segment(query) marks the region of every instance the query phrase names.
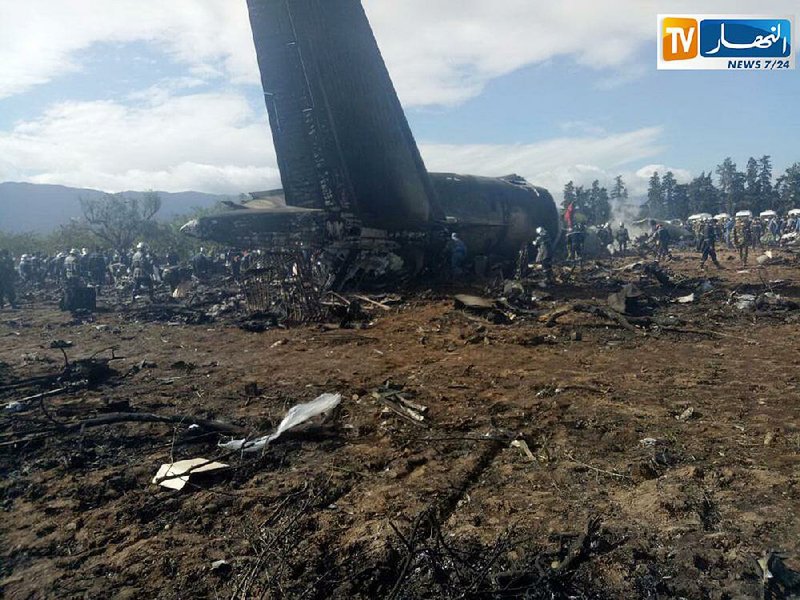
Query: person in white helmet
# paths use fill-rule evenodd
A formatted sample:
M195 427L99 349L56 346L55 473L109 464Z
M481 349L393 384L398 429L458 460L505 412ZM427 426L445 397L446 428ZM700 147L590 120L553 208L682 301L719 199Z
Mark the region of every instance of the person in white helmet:
M536 263L540 264L545 275L546 281L548 284L553 280L552 263L552 250L550 237L546 229L539 226L536 230L536 236L534 243L537 250Z
M77 249L73 248L70 251L68 255L64 260L64 279L67 286L76 285L80 279L80 266L79 253Z
M141 242L136 245L136 251L133 256L132 260L133 278L132 299L135 299L137 294L144 287L147 291L151 302L154 297L153 281L152 277L153 269L153 264L148 252L147 246Z

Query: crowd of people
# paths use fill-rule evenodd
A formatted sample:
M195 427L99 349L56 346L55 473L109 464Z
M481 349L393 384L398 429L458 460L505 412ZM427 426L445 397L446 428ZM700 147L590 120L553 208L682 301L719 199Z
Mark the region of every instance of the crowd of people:
M99 291L108 286L130 290L132 297L145 293L152 298L156 287L163 283L172 291L183 281L194 277L201 281L218 274L238 277L245 271L258 265L259 252L246 252L230 250L221 252L210 252L203 248L191 256L182 258L173 248L160 253L151 250L146 243L138 243L134 248L124 252L103 251L100 247L77 249L50 254L40 252L26 253L14 258L8 250L0 250L0 309L7 304L14 308L17 304L17 288L19 284L46 285L60 286L65 289L89 285Z
M127 252L110 252L97 248L73 249L51 255L39 252L14 257L6 250L0 249L0 309L7 304L16 307L16 286L18 282L43 285L52 284L61 286L65 289L89 285L99 290L107 286L130 290L131 297L146 293L152 300L156 286L163 284L173 291L184 281L194 278L202 281L216 274L226 274L237 278L253 267L259 267L260 252L233 251L208 252L203 248L192 256L183 258L173 249L158 253L151 250L146 243L140 243ZM590 234L596 238L600 252L625 257L634 245L637 253L652 253L657 261L670 259L671 247L675 242L668 226L691 230L704 268L708 260L721 269L717 254L717 245L722 242L730 249L736 251L742 264L747 265L751 248L774 247L789 239L800 238L800 213L793 211L786 216L753 217L748 211L741 211L733 217L726 215L699 215L688 222L650 222L650 230L635 240L624 223L620 222L615 229L610 223L589 230L580 222L567 228L564 238L567 263L578 263L585 258L587 240ZM565 250L556 247L559 237L539 226L533 239L523 245L517 261L516 278L530 277L533 267L538 265L548 283L553 279L553 260ZM469 250L457 233L452 233L445 250L449 256L450 278L459 279L464 273Z
M658 261L670 259L673 245L679 241L671 231L689 230L693 235L696 250L700 256L700 265L703 269L709 261L718 268L723 268L717 256L718 244L724 243L728 249L736 251L742 265L747 265L751 248L760 248L778 247L785 243L795 243L800 237L800 212L792 211L784 217L777 214L754 218L749 211L742 211L734 217L701 215L686 222L681 221L659 222L654 220L649 222L648 230L635 240L624 223L620 222L616 229L609 223L590 228L581 223L576 223L567 228L564 235L566 260L570 264L578 264L590 254L594 259L609 254L616 257L625 257L633 247L638 255L651 255ZM516 278L526 278L531 274L532 268L538 264L547 281L551 280L553 260L557 249L552 247L554 242L550 234L540 228L533 240L525 244L520 252L516 272ZM596 237L595 250L587 252L587 240L590 235Z

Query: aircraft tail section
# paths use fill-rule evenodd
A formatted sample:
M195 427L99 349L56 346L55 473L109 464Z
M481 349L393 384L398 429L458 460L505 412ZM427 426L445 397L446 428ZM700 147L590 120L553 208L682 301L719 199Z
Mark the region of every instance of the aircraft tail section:
M265 96L287 204L298 207L323 209L353 216L368 227L393 230L422 228L431 220L434 203L433 188L360 0L247 0Z

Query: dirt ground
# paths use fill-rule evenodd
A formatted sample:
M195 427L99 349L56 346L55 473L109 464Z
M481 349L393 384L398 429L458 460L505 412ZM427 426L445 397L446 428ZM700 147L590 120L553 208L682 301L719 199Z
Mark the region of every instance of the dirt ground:
M317 325L253 333L219 322L200 325L141 322L111 310L84 321L58 311L53 302L30 298L20 311L0 310L0 399L4 404L51 388L6 388L20 379L60 371L65 359L52 340L72 341L65 354L74 361L115 346L114 375L91 389L77 389L30 403L25 411L3 413L0 446L3 512L0 527L0 593L7 598L733 598L787 597L800 562L800 350L800 310L738 309L730 293L772 291L800 302L800 261L790 253L779 253L775 264L739 272L731 253L721 253L725 271L707 271L713 287L698 291L695 303L674 303L704 277L695 254L680 254L665 267L690 283L672 290L641 274L588 265L548 291L532 311L500 324L455 308L449 292L408 293L392 311L375 310L371 327L341 330ZM227 454L216 445L231 438L205 427L188 429L195 419L224 421L253 436L272 432L290 407L328 392L343 394L341 409L319 427L287 435L258 455ZM633 327L583 312L568 312L547 324L547 313L575 302L601 306L622 281L635 281L657 304L651 323ZM160 465L172 459L219 458L232 468L177 492L150 483ZM188 416L176 424L135 422L67 429L63 424L120 412ZM426 408L422 422L394 413L383 399L390 388ZM766 593L759 561L770 550L785 553L770 565L774 576Z

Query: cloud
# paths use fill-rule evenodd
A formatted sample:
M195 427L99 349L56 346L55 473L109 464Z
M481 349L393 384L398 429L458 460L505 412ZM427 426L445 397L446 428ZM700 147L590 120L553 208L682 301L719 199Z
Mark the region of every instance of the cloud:
M199 77L208 78L223 74L233 83L258 83L258 73L245 2L225 0L115 0L108 2L87 0L0 0L0 98L21 94L32 87L81 69L79 53L98 43L120 43L142 41L156 45L177 61L188 66L191 73Z
M699 9L695 0L675 0L657 2L653 0L494 0L461 0L454 2L423 0L363 0L402 101L407 105L457 104L478 95L489 81L529 65L540 64L558 57L566 57L583 66L610 73L597 86L607 88L630 82L648 71L641 64L641 50L649 46L654 49L647 66L655 69L656 15L660 13L694 13ZM763 2L756 0L705 0L702 9L705 13L763 13ZM773 0L769 5L770 12L776 14L795 14L798 0Z
M233 93L210 93L176 96L146 93L141 104L131 106L109 101L67 102L54 105L38 118L18 123L10 132L0 132L0 179L22 179L33 182L91 187L113 192L130 189L158 189L166 191L196 190L218 193L232 193L278 186L280 180L266 116L255 112L243 96Z
M0 131L0 178L95 188L113 192L131 189L190 190L229 194L281 186L266 114L250 105L244 96L236 92L174 94L175 90L191 91L191 81L182 81L172 85L167 82L131 95L127 104L111 101L65 102L54 105L37 118L20 122L7 132ZM498 176L516 172L558 194L567 180L588 186L596 178L607 184L620 172L635 174L630 165L639 165L661 151L662 128L654 126L622 133L586 132L581 123L566 128L579 133L530 144L505 145L501 144L456 145L424 143L419 144L429 170Z
M656 171L662 178L667 172L671 171L678 183L689 183L693 177L692 173L685 169L671 167L661 164L650 164L641 168L636 172L636 176L645 180L649 180Z
M644 71L639 63L641 48L655 45L655 21L657 12L691 12L697 9L695 1L681 0L659 3L652 0L563 0L556 2L541 0L460 0L456 3L439 0L363 0L400 95L406 105L453 105L478 95L489 81L528 65L541 63L565 56L584 66L610 73L599 86L621 85ZM175 60L186 65L193 76L205 79L222 77L231 82L257 84L259 80L245 0L125 0L0 0L0 98L17 94L82 68L79 54L96 43L145 41L162 49ZM761 13L761 3L754 0L707 0L702 9L708 12ZM772 0L771 12L793 14L796 10L796 0Z
M648 127L628 132L599 135L567 136L530 144L504 145L467 145L421 144L421 150L427 166L431 171L448 171L489 176L501 176L513 173L520 174L533 183L549 189L554 195L558 195L565 182L572 180L579 185L590 185L595 178L607 185L622 171L634 176L631 166L658 154L662 149L660 139L663 132L662 127Z

